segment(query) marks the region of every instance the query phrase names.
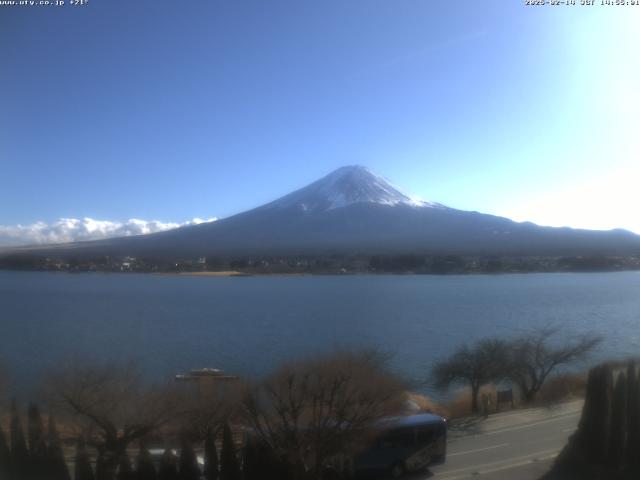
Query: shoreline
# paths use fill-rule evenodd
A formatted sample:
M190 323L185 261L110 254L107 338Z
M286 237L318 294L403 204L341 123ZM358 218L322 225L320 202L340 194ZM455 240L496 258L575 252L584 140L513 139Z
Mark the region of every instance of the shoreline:
M263 272L219 271L170 272L138 271L84 270L9 269L0 268L0 272L15 273L53 273L76 274L106 274L127 275L178 276L213 277L265 277L284 276L291 277L330 276L334 277L357 276L409 276L432 277L489 277L512 276L527 276L557 274L563 275L590 274L640 273L640 269L602 270L581 271L577 270L568 270L532 271L527 272L521 271L487 272L450 272L446 273L416 272L366 272L362 271L346 272Z
M143 273L141 274L150 273L151 275L168 276L182 276L205 277L245 277L268 276L291 276L295 277L316 275L318 274L302 273L255 273L236 271L203 271L201 272L131 272L134 273ZM331 276L335 274L327 274ZM120 272L123 273L130 273L128 272ZM334 275L340 275L339 273Z
M231 270L229 271L212 271L190 272L173 272L151 273L155 275L184 276L190 276L213 277L239 277L252 276L252 274L236 271Z

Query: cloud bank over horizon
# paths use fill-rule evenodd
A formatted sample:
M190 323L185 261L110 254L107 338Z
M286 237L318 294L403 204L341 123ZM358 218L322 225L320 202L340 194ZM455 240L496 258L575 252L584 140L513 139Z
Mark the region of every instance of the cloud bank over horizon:
M151 221L133 218L123 222L104 220L98 220L88 217L80 219L74 218L60 218L52 223L40 222L24 225L0 225L0 246L5 247L65 243L81 241L98 240L109 238L149 234L202 223L217 221L215 217L206 219L196 218L182 222L164 222L156 220Z

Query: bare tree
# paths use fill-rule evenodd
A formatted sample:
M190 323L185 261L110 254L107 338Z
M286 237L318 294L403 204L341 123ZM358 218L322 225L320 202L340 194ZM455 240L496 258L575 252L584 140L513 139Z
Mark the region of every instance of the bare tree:
M405 386L397 377L386 370L375 352L339 352L331 355L288 364L282 367L262 383L248 390L243 403L249 425L260 440L289 465L296 478L306 478L319 479L328 459L335 455L354 453L376 420L400 410Z
M534 331L511 342L510 355L508 366L508 377L519 387L524 402L532 402L548 377L558 367L585 360L601 342L602 337L588 333L568 340L560 334L559 328L546 327Z
M90 445L97 449L99 458L100 472L96 472L98 480L112 480L129 443L142 438L166 424L177 412L177 400L170 388L146 386L134 365L100 364L101 365L76 363L50 376L46 391L52 407L58 412L66 413L69 421L73 422Z
M464 345L448 358L436 363L433 367L431 373L431 380L435 387L441 390L448 389L451 385L456 384L469 386L471 390L471 409L473 413L478 413L478 396L481 386L493 381L497 381L504 377L506 363L509 357L509 348L507 342L500 339L491 338L479 341L471 347Z
M174 423L175 429L195 441L203 441L207 436L208 432L216 433L226 423L232 420L238 413L245 387L240 381L212 381L207 385L194 389L185 384L175 392L179 395L182 413Z

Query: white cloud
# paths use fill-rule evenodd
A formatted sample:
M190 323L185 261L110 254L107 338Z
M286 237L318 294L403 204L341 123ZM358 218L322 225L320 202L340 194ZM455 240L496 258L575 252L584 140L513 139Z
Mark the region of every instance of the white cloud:
M154 233L190 225L195 225L216 220L216 218L203 219L197 218L180 223L174 222L163 222L155 220L150 221L138 219L130 219L124 222L119 222L104 220L98 220L87 217L82 219L70 218L61 218L52 223L38 222L26 225L0 225L0 246L12 246L63 243L79 241L96 240L114 237L120 237Z

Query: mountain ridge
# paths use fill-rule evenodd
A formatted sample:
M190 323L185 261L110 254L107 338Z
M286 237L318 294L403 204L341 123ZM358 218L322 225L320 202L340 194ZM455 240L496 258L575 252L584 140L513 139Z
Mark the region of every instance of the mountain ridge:
M624 230L599 231L539 226L529 222L518 223L506 218L477 212L459 210L437 203L417 199L405 193L380 176L361 166L347 166L339 169L306 186L259 207L217 221L152 234L76 243L18 249L12 251L63 257L107 255L112 256L151 256L167 258L193 258L215 256L363 254L411 253L434 254L550 256L607 254L612 255L640 255L640 236Z

